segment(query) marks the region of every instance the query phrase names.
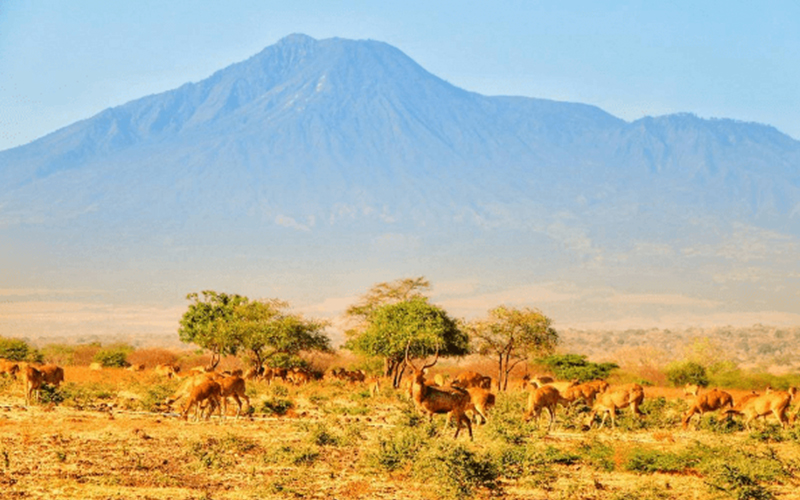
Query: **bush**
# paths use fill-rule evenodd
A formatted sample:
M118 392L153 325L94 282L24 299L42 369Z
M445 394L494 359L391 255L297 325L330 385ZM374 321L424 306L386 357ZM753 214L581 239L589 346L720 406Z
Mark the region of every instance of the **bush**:
M43 356L37 350L33 349L24 341L20 339L0 338L0 357L8 360L15 361L41 362Z
M580 382L584 382L597 379L606 379L612 370L620 367L614 363L596 363L587 361L586 355L566 354L562 355L552 355L539 361L542 364L548 366L558 379L565 380L573 380L577 379Z
M419 429L403 429L399 431L390 433L388 438L383 437L379 438L377 450L366 455L366 459L367 463L375 467L388 471L393 471L403 468L408 464L413 462L419 452L426 444L429 439L425 432Z
M130 365L127 360L127 356L130 351L129 349L122 348L116 347L118 348L108 348L99 350L93 357L93 361L99 363L104 367L115 367L119 368L126 367Z
M264 402L260 410L262 413L281 416L286 414L286 413L295 406L291 400L275 397L271 397Z
M422 450L414 464L413 471L418 480L435 484L438 497L460 499L471 498L480 490L484 489L495 494L500 493L499 473L497 468L489 456L478 455L462 444L440 443Z
M709 381L705 368L698 363L691 361L670 364L667 370L666 375L668 380L673 386L680 387L686 384L696 384L702 387L708 387Z
M629 456L624 466L626 470L643 473L678 473L692 467L696 464L696 460L692 460L680 454L642 448L636 448Z

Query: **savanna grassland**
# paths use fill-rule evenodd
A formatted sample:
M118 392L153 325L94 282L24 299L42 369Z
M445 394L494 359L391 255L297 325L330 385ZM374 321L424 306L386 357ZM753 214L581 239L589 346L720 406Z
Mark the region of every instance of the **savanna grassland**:
M527 393L517 387L499 395L486 425L475 425L473 442L464 433L454 440L454 427L444 428L444 416L437 416L432 424L421 418L405 393L384 386L374 397L365 383L319 380L299 387L278 382L247 381L251 408L244 417L186 422L160 404L180 383L152 373L110 368L99 371L67 366L62 387L43 391L43 403L25 407L22 380L0 380L0 490L2 498L170 499L331 498L399 498L424 499L486 497L553 499L800 498L800 423L783 430L771 420L746 431L738 418L730 422L708 415L684 432L679 419L688 406L680 390L669 388L645 387L644 418L636 419L623 409L616 429L583 429L588 410L580 405L567 411L559 408L557 428L548 433L535 422L522 422ZM745 391L730 391L737 399Z

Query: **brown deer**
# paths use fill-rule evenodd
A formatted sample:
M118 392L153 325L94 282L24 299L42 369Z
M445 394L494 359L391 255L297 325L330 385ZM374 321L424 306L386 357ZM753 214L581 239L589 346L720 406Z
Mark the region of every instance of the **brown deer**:
M25 367L24 376L26 391L26 405L30 405L34 399L37 403L40 398L40 391L41 387L44 383L44 376L39 370L29 365Z
M443 413L448 414L447 423L455 417L457 428L454 438L458 437L463 422L467 427L471 441L473 437L470 419L465 414L466 408L471 402L469 394L465 391L454 388L448 390L430 386L425 383L425 371L436 364L439 354L437 349L433 362L418 368L408 359L409 341L405 354L405 363L412 371L411 396L417 409L432 420L434 414Z
M700 420L705 413L733 407L734 405L732 396L728 393L715 388L699 396L699 388L694 386L693 392L696 397L690 409L683 415L682 422L682 428L686 430L692 417L696 414L700 415Z
M199 420L201 413L201 403L205 401L209 401L209 408L205 419L209 418L216 408L220 408L221 414L221 405L220 401L221 395L221 386L214 380L207 378L192 388L189 394L188 399L182 413L182 419L187 420L192 407L195 406L195 419Z
M571 402L563 398L555 387L548 385L544 385L530 392L528 399L527 408L524 414L523 418L526 422L535 417L538 424L542 410L546 409L550 417L547 430L550 430L555 420L556 404L568 404Z
M488 376L485 376L476 372L466 371L461 373L451 381L450 385L454 387L470 388L471 387L479 387L487 390L491 389L492 378Z
M20 367L17 362L0 359L0 375L8 375L12 378L16 380L16 374L20 371Z
M596 383L601 381L596 381L594 382L588 382L581 384L568 387L562 392L563 398L571 404L583 400L587 406L593 406L596 396L600 393L604 392L603 385ZM547 384L543 387L549 387Z
M470 398L470 402L465 409L468 411L472 411L476 423L480 425L484 424L488 421L487 416L489 410L495 406L496 397L492 392L482 387L471 387L466 389Z
M739 414L745 416L745 425L748 431L750 430L750 422L761 417L765 418L771 414L775 416L783 427L785 428L788 422L786 415L786 411L794 398L796 394L796 388L790 387L788 391L777 391L770 389L765 394L747 398L740 401L734 408L725 411L726 414Z
M587 420L587 426L591 427L594 421L595 416L599 413L603 413L602 419L599 428L603 427L608 416L611 416L612 427L616 427L616 410L630 406L633 414L639 416L645 415L638 409L644 399L644 391L641 385L635 383L611 388L597 396L595 403Z

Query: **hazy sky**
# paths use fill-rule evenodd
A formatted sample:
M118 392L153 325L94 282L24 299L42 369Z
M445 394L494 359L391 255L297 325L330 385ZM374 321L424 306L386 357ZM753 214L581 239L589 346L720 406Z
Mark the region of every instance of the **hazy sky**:
M230 64L245 59L290 33L304 33L316 38L337 37L381 40L397 47L434 74L462 88L488 95L509 94L590 103L627 120L688 110L702 117L724 117L770 124L800 139L800 56L800 3L791 1L753 2L678 1L668 2L524 1L484 2L430 0L390 2L349 0L345 2L237 0L222 2L140 0L135 2L30 0L0 0L0 150L23 144L61 127L127 101L201 79Z

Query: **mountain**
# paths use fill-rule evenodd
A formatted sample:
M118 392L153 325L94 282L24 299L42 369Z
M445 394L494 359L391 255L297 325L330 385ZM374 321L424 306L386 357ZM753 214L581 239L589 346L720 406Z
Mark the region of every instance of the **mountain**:
M780 310L796 312L797 292L780 295L779 290L796 285L800 271L792 253L800 236L800 143L769 126L726 119L701 119L691 114L649 117L629 123L590 105L521 97L485 96L460 89L427 72L399 50L384 43L290 35L247 60L217 71L207 79L111 108L23 146L0 152L0 237L11 243L0 262L20 271L10 280L20 286L68 286L76 282L118 294L175 298L208 284L243 287L259 293L285 293L310 303L329 293L357 293L373 282L398 277L389 273L426 274L445 280L473 277L491 291L532 282L562 283L559 287L673 295L712 296L744 305L752 285L770 290L761 300ZM589 300L582 315L602 310ZM735 277L742 267L753 276ZM305 285L317 292L297 292Z

